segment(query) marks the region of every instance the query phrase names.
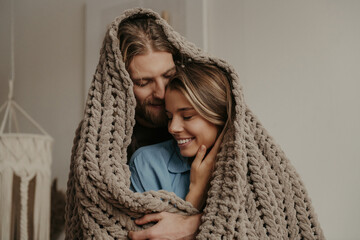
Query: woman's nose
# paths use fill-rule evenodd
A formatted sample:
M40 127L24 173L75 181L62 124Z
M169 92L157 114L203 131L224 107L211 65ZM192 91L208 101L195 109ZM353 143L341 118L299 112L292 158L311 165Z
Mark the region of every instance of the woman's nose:
M181 132L183 128L181 123L182 122L177 119L178 118L174 118L169 122L168 131L172 134L173 134Z

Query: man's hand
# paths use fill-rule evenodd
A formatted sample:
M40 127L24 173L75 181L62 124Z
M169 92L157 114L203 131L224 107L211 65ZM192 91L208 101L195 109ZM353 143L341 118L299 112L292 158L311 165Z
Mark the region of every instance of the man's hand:
M194 215L190 216L185 216L172 213L162 212L160 213L148 214L134 221L136 224L141 225L151 222L158 222L153 226L144 230L135 232L131 230L128 235L130 239L138 240L145 239L155 240L160 239L187 239L185 240L195 239L196 233L201 222L201 214Z

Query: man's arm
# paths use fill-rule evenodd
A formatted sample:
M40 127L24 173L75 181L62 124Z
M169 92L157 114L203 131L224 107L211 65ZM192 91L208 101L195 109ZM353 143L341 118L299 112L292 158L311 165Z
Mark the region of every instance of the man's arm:
M195 239L196 234L201 223L201 219L202 213L200 214L189 216L185 216L172 213L162 212L160 213L148 214L134 221L136 224L141 225L151 222L158 222L153 226L144 230L135 232L131 230L128 235L130 239L136 240L149 239L184 239L186 240Z

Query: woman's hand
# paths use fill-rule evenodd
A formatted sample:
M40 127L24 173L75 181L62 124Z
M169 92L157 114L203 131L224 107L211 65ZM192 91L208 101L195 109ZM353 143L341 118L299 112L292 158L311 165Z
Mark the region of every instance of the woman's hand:
M206 200L207 194L210 184L210 180L215 164L215 159L220 147L223 136L223 134L221 134L216 141L210 152L209 152L205 158L206 151L206 147L204 145L200 146L196 156L191 166L189 192L186 197L185 200L190 202L197 209L201 210Z

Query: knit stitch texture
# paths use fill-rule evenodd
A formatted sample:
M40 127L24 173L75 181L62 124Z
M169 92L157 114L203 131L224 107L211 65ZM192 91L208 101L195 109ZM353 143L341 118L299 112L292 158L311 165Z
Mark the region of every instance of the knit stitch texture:
M299 176L283 152L270 136L245 103L238 76L228 63L205 53L176 32L156 13L150 10L137 8L126 11L111 24L106 34L100 54L100 59L88 95L84 116L76 132L72 153L67 193L66 220L66 239L126 239L129 230L139 230L148 226L137 226L133 219L148 213L165 211L187 215L199 213L189 203L166 191L135 193L130 190L130 172L127 163L127 148L130 143L135 121L135 108L136 102L133 90L133 84L122 60L117 34L119 23L125 19L140 15L151 17L161 26L169 40L185 57L194 61L216 65L226 72L231 80L235 102L236 117L232 127L226 132L212 178L205 209L197 239L325 239L306 190Z

